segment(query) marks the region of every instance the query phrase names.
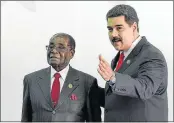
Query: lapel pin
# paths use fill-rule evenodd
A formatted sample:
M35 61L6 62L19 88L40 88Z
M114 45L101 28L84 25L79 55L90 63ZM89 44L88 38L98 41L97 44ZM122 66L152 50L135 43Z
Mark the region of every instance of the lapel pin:
M129 60L128 59L126 63L129 64L130 64L131 61Z
M68 88L72 88L73 86L74 85L70 84L69 83Z

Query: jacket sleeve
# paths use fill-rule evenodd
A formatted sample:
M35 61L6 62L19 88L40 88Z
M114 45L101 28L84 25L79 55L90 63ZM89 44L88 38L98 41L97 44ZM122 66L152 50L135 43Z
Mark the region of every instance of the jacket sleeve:
M101 110L99 100L98 86L96 78L90 87L88 93L87 104L88 118L90 119L87 119L91 122L101 122Z
M104 108L105 102L105 89L100 87L99 85L98 90L98 97L100 106Z
M142 99L143 100L149 99L150 98L155 94L157 93L159 95L161 92L166 91L167 87L167 66L164 58L161 54L157 53L152 53L148 55L150 56L144 58L139 66L139 68L137 72L137 77L134 78L128 75L119 73L117 71L115 74L116 80L113 85L110 85L112 89L113 93L120 95L133 97Z
M31 122L32 120L32 110L30 98L29 93L29 83L27 82L29 82L26 76L25 75L23 82L23 87L24 85L23 90L23 97L22 112L22 116L21 121L24 122Z

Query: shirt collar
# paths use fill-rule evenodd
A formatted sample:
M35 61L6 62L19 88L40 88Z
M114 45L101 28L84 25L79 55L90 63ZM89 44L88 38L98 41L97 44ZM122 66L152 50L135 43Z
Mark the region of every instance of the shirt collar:
M62 79L65 81L65 79L69 70L69 63L65 68L58 72L51 66L51 78L53 78L55 73L60 73Z
M138 37L132 44L130 48L126 51L124 51L124 59L127 57L134 48L142 38L142 36L138 36ZM122 53L121 51L120 54Z

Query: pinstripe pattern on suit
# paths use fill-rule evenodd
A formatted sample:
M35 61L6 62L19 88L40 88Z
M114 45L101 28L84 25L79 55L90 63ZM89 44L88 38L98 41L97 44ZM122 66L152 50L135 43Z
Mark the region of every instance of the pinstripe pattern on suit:
M105 88L105 121L110 121L114 122L119 121L119 122L142 121L140 122L147 121L168 121L168 106L167 89L168 77L167 64L163 55L161 51L147 41L144 35L139 43L135 47L125 60L123 64L119 70L115 74L116 79L115 84L111 87L107 82ZM111 66L114 71L115 66L118 60L119 52L112 62Z
M101 120L101 111L98 100L97 101L98 93L94 91L98 88L97 82L96 78L92 77L92 76L77 70L76 70L70 66L68 73L61 92L59 101L56 107L54 108L53 108L51 100L50 91L50 67L29 74L24 77L23 101L22 116L22 120L20 121L49 121L47 122L54 121L96 121L100 122ZM78 99L79 100L71 100L70 98L71 94L73 94L77 95ZM70 82L73 86L74 87L70 88L67 87ZM89 104L86 103L89 102Z

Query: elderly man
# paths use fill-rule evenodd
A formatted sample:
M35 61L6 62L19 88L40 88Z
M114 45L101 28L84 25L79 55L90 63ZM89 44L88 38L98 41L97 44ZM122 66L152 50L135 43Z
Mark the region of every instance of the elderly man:
M38 121L42 122L47 121L49 122L54 121L89 121L91 122L96 121L101 122L101 111L98 100L97 101L98 94L96 90L98 90L98 86L96 78L92 77L92 76L85 73L77 70L73 68L69 65L70 60L72 59L75 53L75 41L71 35L63 33L57 33L51 38L48 46L46 46L47 50L47 57L48 63L50 67L39 70L29 74L24 77L23 105L22 112L22 121Z

